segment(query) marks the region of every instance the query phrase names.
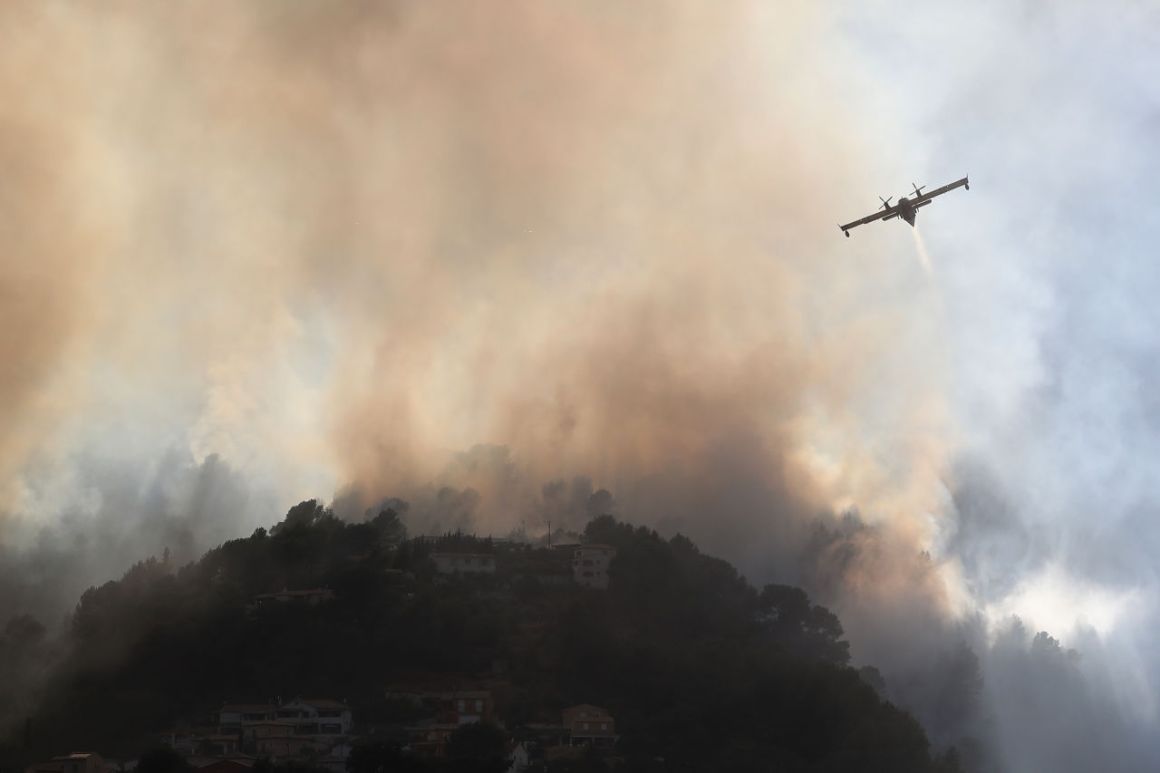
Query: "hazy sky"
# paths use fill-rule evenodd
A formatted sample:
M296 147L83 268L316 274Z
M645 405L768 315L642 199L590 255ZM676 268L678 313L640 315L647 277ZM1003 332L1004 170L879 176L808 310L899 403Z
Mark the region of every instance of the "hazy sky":
M979 647L1000 754L1013 771L1087 762L1050 757L1093 716L1109 717L1105 747L1121 749L1125 770L1156 754L1158 612L1160 401L1153 395L1160 272L1152 256L1160 230L1151 184L1160 173L1160 6L1155 3L656 3L330 3L300 1L242 4L9 2L0 11L0 427L0 542L26 605L38 599L29 556L81 551L84 583L168 544L190 559L206 546L275 520L292 502L337 494L353 514L387 496L406 496L429 525L468 522L490 532L583 513L589 493L608 488L622 516L685 532L762 578L828 583L858 654L871 660L934 621ZM1024 720L1059 703L1045 687L1027 704L996 693L1004 675L1038 672L1020 665L1040 628L1080 651L1074 713L1045 728ZM937 186L969 173L972 184L923 209L918 222L930 269L904 223L873 223L844 238L836 227L917 184ZM838 565L823 545L815 574L797 568L818 516L855 507L861 524L842 536L860 558Z

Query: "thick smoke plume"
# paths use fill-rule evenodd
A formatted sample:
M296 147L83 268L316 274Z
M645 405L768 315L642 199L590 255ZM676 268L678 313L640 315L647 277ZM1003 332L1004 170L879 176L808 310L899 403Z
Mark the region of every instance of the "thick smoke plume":
M412 530L470 528L486 534L580 527L591 514L610 510L692 538L739 563L753 579L801 582L843 616L857 660L881 663L891 695L916 709L941 744L971 734L991 744L979 760L1040 761L1001 732L979 674L1082 673L1050 644L1014 627L998 639L980 607L1020 581L992 562L987 540L1010 531L1017 555L1026 533L1003 518L1003 507L970 508L989 490L952 464L959 447L946 314L934 284L905 251L839 238L834 217L859 208L901 150L872 138L899 134L859 88L868 85L829 12L809 2L498 3L264 1L245 4L7 2L0 10L0 359L0 619L31 610L56 622L77 589L169 547L175 561L276 519L294 501L335 492L335 510L354 519L393 496L406 500Z
M598 3L567 10L526 2L485 9L405 4L258 3L228 10L195 4L117 5L98 14L67 4L12 4L4 10L5 143L10 243L2 263L7 285L20 284L21 305L5 305L5 360L19 365L5 382L3 479L9 511L35 523L102 497L77 473L79 456L131 469L162 451L210 455L292 500L327 486L364 505L432 484L476 489L476 527L505 530L539 500L545 483L582 477L614 493L623 509L707 537L712 547L779 544L817 513L854 502L876 518L900 519L909 538L924 539L941 490L938 474L949 430L932 333L919 333L923 303L898 303L911 266L834 250L830 195L863 172L862 149L839 102L839 79L813 42L826 36L828 20L808 5L743 4L724 12L688 2L655 13ZM506 472L456 455L479 444L507 449Z

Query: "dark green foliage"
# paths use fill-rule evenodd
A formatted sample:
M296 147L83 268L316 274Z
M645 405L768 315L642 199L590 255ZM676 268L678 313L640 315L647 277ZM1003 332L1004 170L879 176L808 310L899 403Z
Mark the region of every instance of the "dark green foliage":
M12 617L0 631L0 731L7 727L24 725L38 686L59 653L48 643L45 626L34 617L26 614ZM0 773L15 768L16 764L7 762L3 749L4 745L0 737Z
M144 752L138 760L136 770L140 773L188 773L191 769L189 763L176 751L168 747L159 747Z
M263 758L256 761L252 768L252 773L331 773L327 768L303 762L291 760L275 763L268 759ZM407 767L402 770L409 770Z
M150 736L180 719L203 722L225 701L260 701L275 695L331 696L351 702L356 718L392 740L358 745L350 761L350 773L385 773L392 770L504 770L505 735L491 725L466 726L455 733L440 767L407 757L390 733L420 718L421 707L384 699L386 685L427 674L470 676L502 662L508 692L497 709L513 733L577 703L594 703L612 712L620 739L615 752L625 770L954 771L954 757L931 760L926 739L913 718L884 701L858 672L847 667L848 651L838 619L795 587L771 585L758 592L725 561L705 556L683 535L664 540L654 532L601 517L589 523L586 538L617 547L608 592L578 588L570 583L569 552L497 545L458 533L436 540L407 540L397 513L388 509L364 524L345 524L314 500L296 505L277 527L223 545L180 571L151 559L132 568L122 579L84 593L71 628L71 649L34 721L53 733L36 741L45 755L61 748L94 748L117 758L142 751ZM435 549L495 553L497 574L459 579L436 575L428 556ZM328 588L335 598L316 604L254 600L283 589ZM552 770L608 770L607 754L595 753L552 763ZM20 620L5 639L37 636L36 626Z
M346 763L347 771L351 773L417 773L430 769L423 762L403 753L400 746L395 743L379 741L355 745Z
M508 767L506 756L506 734L494 725L486 723L471 723L458 728L451 736L448 743L447 754L450 761L452 770L491 771L495 773L503 773Z
M811 604L805 592L799 588L782 585L766 585L760 594L760 618L777 640L794 654L805 658L817 658L843 665L849 661L848 643L842 640L843 630L836 616L826 608Z

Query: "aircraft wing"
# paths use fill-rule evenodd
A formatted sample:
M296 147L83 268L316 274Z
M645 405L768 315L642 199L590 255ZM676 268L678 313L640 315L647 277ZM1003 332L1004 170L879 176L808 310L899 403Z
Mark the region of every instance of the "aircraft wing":
M892 206L887 209L884 209L862 218L838 227L849 237L848 229L882 219L887 219L898 216L897 207Z
M929 203L931 199L960 187L964 187L969 189L969 181L966 176L954 182L923 194L912 201L912 205L916 208Z

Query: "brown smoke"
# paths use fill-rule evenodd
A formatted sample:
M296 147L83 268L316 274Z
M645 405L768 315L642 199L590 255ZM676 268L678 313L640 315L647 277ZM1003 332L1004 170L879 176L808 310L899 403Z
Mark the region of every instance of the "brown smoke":
M548 4L304 3L198 4L6 4L0 35L2 197L4 310L0 469L9 492L19 492L30 463L92 439L131 459L175 438L200 458L217 451L231 465L273 476L291 497L305 494L302 470L322 470L367 503L434 483L479 490L478 524L485 530L508 529L546 481L584 476L613 493L628 516L687 530L717 549L803 538L803 525L816 513L856 503L870 520L889 518L917 554L938 508L949 427L932 308L909 260L867 254L840 236L833 222L866 186L872 150L858 141L840 49L826 49L828 19L810 3ZM477 443L505 447L509 464L503 480L454 458Z

